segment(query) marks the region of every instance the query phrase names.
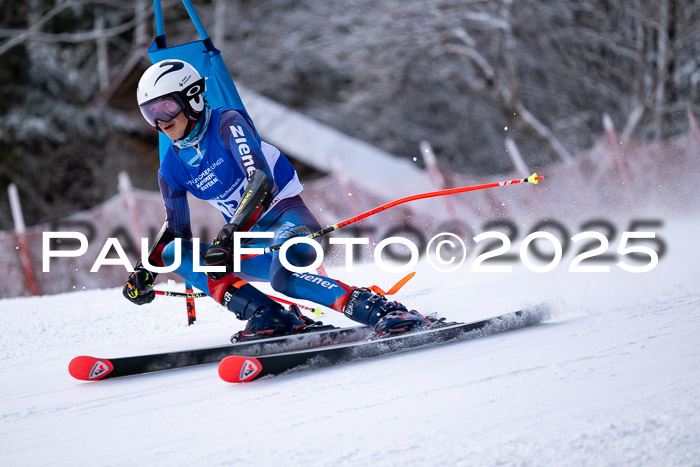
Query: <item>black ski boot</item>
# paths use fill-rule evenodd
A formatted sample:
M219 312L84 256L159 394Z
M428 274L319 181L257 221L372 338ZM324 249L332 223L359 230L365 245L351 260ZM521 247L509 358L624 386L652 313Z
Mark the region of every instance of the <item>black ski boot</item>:
M219 281L210 281L210 289L213 297L235 314L238 319L248 320L245 329L233 335L231 340L236 342L245 338L287 334L303 330L308 325L317 323L313 320L302 315L297 306L293 306L288 310L251 285L235 276L229 276Z
M303 330L308 325L294 313L286 310L280 304L275 303L264 305L256 310L252 318L249 319L244 330L239 332L234 336L239 340L243 338L257 336L269 336L273 335L286 334Z
M375 334L380 337L396 333L415 331L431 326L437 320L423 316L415 310L409 310L399 302L389 301L382 295L376 293L366 288L356 288L351 293L343 309L343 313L354 321L374 327Z

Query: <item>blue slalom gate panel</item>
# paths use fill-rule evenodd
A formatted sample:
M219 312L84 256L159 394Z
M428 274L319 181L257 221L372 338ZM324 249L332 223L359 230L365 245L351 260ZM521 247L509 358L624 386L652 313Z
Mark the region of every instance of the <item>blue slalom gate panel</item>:
M157 36L147 51L153 64L166 59L180 59L193 65L201 75L207 77L205 97L212 108L226 106L240 111L246 115L252 124L252 120L246 111L238 92L219 50L215 48L190 0L181 0L185 7L199 35L201 40L169 47L166 44L165 32L161 4L161 0L154 0L154 6ZM159 138L159 152L161 159L171 142L164 134L160 133Z

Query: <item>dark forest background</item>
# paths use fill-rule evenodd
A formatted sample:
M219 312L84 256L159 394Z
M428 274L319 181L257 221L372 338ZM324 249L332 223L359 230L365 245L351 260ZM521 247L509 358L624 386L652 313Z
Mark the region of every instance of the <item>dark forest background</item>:
M649 140L665 139L687 131L686 111L700 112L700 3L692 0L384 0L346 0L335 2L316 0L198 0L193 1L216 46L221 49L235 81L282 104L401 157L414 158L421 140L430 140L443 168L470 174L496 174L513 168L502 143L507 135L516 142L527 164L534 167L570 160L593 144L602 132L602 114L609 114L622 137ZM95 205L116 193L116 172L126 169L138 187L156 189L157 138L136 109L135 88L141 72L150 64L145 51L153 37L153 8L150 1L3 0L0 9L0 230L12 227L6 188L11 181L18 185L28 225L51 220ZM197 39L196 33L180 1L163 1L169 45Z

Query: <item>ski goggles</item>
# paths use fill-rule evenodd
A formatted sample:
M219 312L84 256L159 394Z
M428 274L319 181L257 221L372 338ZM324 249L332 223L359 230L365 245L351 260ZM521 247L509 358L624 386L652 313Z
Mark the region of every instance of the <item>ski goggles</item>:
M178 94L172 94L170 95L161 97L141 105L139 108L143 116L148 123L155 127L157 126L157 121L164 122L162 123L168 122L175 118L178 114L184 110L184 103Z

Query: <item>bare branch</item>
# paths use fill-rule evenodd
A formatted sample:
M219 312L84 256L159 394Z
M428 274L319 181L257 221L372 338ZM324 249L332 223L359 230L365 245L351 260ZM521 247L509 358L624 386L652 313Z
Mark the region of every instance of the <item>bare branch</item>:
M518 100L515 104L515 108L524 123L535 132L538 136L547 141L550 146L554 151L560 160L567 163L573 162L573 157L569 151L564 147L549 129L548 127L541 122Z
M15 36L0 44L0 56L2 55L13 47L25 41L30 37L51 19L66 9L77 5L77 2L67 2L54 7L34 24L26 30L20 32Z
M119 35L134 28L136 24L136 19L132 19L124 23L114 27L71 33L58 33L54 34L39 32L35 32L31 35L31 39L37 41L53 43L61 42L64 43L78 43L95 40L102 38ZM23 30L0 29L0 36L10 37L15 34L21 34Z

